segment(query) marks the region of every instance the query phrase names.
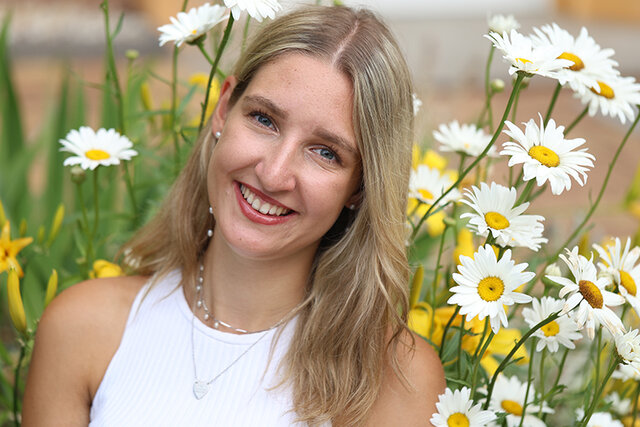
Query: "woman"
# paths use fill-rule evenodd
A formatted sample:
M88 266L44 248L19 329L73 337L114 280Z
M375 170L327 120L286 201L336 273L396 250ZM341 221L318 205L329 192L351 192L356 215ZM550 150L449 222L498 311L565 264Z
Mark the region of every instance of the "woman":
M411 84L406 64L390 32L370 12L338 7L309 7L276 19L258 33L222 86L219 102L209 123L158 215L124 247L125 260L139 276L87 281L65 291L49 306L39 326L24 402L24 425L218 425L229 426L310 424L315 425L427 425L439 393L444 389L444 377L438 358L424 341L414 338L406 328L408 274L404 222L412 136Z

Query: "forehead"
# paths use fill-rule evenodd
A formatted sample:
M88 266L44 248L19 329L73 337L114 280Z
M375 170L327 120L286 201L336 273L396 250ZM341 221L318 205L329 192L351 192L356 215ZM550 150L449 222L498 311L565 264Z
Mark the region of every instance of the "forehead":
M338 132L345 138L351 141L356 149L356 141L353 123L353 86L349 77L343 72L339 70L328 60L298 53L286 53L260 67L243 93L243 97L262 97L271 101L294 119L299 119L311 126L325 128L333 132Z

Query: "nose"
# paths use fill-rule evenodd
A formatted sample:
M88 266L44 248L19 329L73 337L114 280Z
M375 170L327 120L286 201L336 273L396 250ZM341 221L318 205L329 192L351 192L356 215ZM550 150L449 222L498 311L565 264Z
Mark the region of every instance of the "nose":
M296 185L296 158L297 150L295 144L282 142L266 148L255 168L256 174L264 190L272 192L290 191L294 189Z

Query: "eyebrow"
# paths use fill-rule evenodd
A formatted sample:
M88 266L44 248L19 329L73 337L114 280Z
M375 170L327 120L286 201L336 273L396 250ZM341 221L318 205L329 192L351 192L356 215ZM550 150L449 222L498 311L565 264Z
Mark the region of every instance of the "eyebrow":
M313 130L313 134L318 137L334 144L353 154L357 154L357 149L353 147L351 143L346 139L324 128L317 128ZM255 103L260 104L268 109L276 115L286 119L288 117L288 113L269 99L259 95L247 95L244 99L244 103Z

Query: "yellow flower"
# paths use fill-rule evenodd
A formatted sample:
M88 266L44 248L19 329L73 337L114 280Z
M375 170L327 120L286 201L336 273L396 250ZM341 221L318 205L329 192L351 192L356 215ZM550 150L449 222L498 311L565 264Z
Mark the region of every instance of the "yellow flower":
M453 255L454 262L458 265L460 264L459 259L461 255L467 256L473 259L473 256L475 249L473 242L473 236L470 230L466 228L462 228L458 233L457 238L457 244L454 250Z
M211 116L219 99L220 89L220 82L215 77L211 83L205 115L205 121ZM208 80L208 75L203 73L194 73L189 79L189 84L199 86L205 90ZM199 125L200 119L200 114L199 114L188 124L194 127Z
M10 317L16 329L22 334L26 334L27 329L26 324L26 318L23 304L20 292L20 286L17 269L12 268L9 270L8 277L7 286L9 310Z
M426 302L421 302L409 311L408 318L408 325L411 330L420 335L427 338L430 338L430 334L432 311L431 307Z
M416 269L411 285L410 290L410 308L413 308L417 303L420 297L424 276L424 267L420 264Z
M0 228L4 226L4 224L6 221L6 217L3 205L0 199Z
M55 297L58 286L58 274L54 268L48 282L46 292L44 306L46 307L53 299Z
M628 208L631 214L640 219L640 200L631 201Z
M11 240L10 233L10 221L5 221L0 237L0 273L14 268L16 271L19 277L23 277L24 274L16 258L17 254L25 247L33 241L33 238L29 237Z
M431 149L429 149L422 153L420 147L414 144L412 154L412 166L415 171L420 164L442 171L444 170L447 164L447 159L442 156L435 151Z
M117 277L123 275L123 271L119 265L109 262L105 260L96 260L93 265L93 270L89 274L91 278L100 278Z

